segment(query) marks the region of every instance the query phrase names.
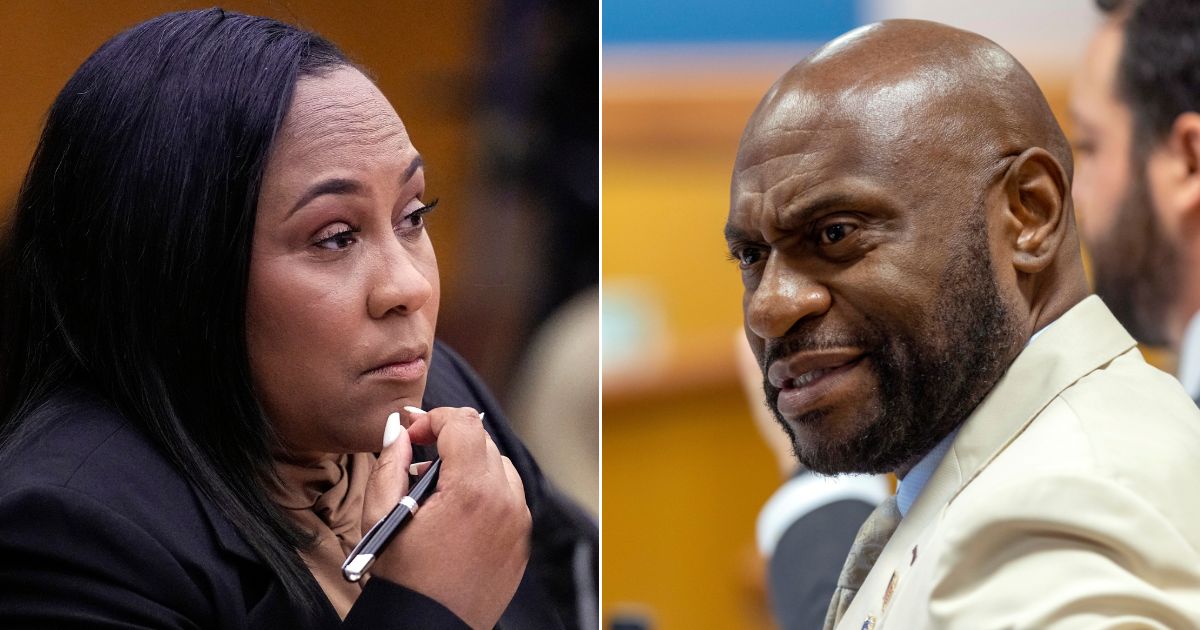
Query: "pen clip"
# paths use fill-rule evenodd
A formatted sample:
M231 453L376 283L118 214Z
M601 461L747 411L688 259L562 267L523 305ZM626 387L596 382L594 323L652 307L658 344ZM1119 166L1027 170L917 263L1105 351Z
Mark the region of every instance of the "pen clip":
M374 554L362 554L364 548L374 537L377 531L387 519L386 516L375 523L361 539L348 556L342 567L343 574L346 580L353 582L358 582L374 561Z
M374 554L360 554L362 555L351 556L343 566L343 575L345 579L352 582L358 582L374 562Z

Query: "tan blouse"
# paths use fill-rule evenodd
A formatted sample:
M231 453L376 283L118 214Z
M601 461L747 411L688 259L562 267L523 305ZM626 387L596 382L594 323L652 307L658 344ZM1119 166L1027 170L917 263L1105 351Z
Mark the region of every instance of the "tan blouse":
M276 458L275 467L283 486L272 489L272 497L301 529L315 536L314 546L301 554L316 580L343 620L360 593L368 577L356 583L344 580L340 567L362 536L362 511L367 481L375 460L372 453L356 453L330 457L317 461L299 462Z

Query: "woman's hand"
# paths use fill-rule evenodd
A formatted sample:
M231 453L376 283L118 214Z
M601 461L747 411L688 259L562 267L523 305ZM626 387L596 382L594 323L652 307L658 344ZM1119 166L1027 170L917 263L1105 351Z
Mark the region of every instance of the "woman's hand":
M385 426L382 448L367 482L365 493L361 526L363 536L376 523L387 515L390 511L408 491L409 482L408 469L412 459L411 441L400 421L400 414L397 412L390 415Z
M415 590L441 603L474 628L492 628L506 608L517 588L528 560L531 520L521 480L509 458L503 457L483 428L479 413L469 408L436 408L427 413L413 414L410 428L380 454L379 463L370 480L364 510L364 529L383 517L407 490L407 466L411 458L411 443L436 443L442 462L437 488L373 565L371 573Z

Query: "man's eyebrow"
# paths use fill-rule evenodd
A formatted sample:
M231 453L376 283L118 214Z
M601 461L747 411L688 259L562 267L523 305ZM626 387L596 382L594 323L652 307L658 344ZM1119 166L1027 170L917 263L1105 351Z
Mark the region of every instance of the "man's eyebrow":
M309 188L300 198L288 212L286 216L289 217L301 208L320 196L327 195L355 195L362 194L365 188L362 183L357 180L346 178L336 177L321 181ZM424 164L423 159L418 154L405 170L400 185L407 183Z
M726 242L745 241L750 240L750 236L749 233L728 223L724 227L724 234Z
M841 192L835 192L801 204L794 204L789 201L789 208L785 209L784 220L790 224L802 224L810 220L813 214L832 209L860 207L873 204L875 200Z
M860 208L868 205L885 206L885 202L870 195L864 196L856 195L843 192L834 192L802 204L796 203L796 197L786 202L786 206L781 216L784 228L798 226L810 221L813 215L826 210L844 208ZM727 223L724 229L725 238L727 242L756 240L749 232Z

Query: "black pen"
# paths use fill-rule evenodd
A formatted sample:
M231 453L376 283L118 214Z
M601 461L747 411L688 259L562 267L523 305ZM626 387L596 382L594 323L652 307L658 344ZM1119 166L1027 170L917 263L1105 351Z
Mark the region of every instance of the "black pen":
M400 499L396 506L383 518L371 527L352 551L342 567L343 575L347 581L356 582L366 573L378 555L408 519L417 512L419 506L435 489L442 458L437 457L433 461L426 473L418 480L408 495Z

